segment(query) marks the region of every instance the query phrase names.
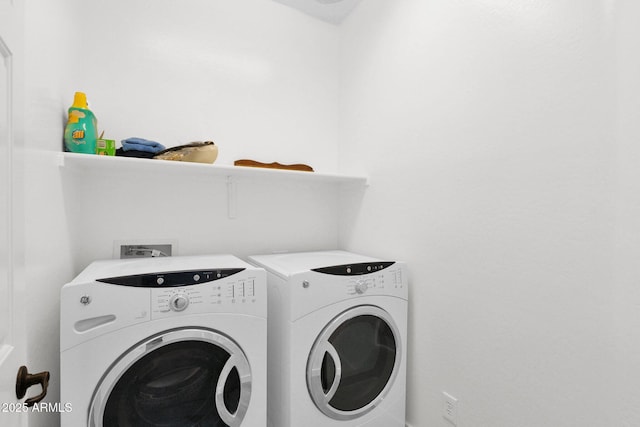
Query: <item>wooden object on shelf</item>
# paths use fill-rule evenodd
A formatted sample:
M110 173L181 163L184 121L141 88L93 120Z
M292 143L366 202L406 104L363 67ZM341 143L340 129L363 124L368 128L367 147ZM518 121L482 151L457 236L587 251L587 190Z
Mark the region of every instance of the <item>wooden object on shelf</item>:
M308 165L304 164L293 164L287 165L276 162L268 163L264 163L252 160L246 159L242 159L234 161L234 166L257 167L261 168L276 169L292 170L301 171L312 172L314 171L312 167Z

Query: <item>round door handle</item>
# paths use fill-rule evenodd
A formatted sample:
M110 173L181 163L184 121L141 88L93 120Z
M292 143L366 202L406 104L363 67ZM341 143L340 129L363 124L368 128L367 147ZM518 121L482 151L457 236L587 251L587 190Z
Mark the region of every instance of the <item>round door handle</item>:
M46 395L50 377L50 374L47 370L36 374L29 374L26 366L21 366L18 372L16 382L16 397L21 400L26 394L27 389L33 385L40 384L42 388L42 392L38 395L27 399L25 403L27 407L31 407L42 400L43 400Z

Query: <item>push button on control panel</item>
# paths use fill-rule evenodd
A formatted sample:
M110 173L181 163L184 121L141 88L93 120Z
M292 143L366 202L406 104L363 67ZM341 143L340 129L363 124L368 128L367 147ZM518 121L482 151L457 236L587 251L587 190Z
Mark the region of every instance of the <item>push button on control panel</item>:
M254 297L255 295L255 282L253 279L246 281L245 286L246 296L249 297Z

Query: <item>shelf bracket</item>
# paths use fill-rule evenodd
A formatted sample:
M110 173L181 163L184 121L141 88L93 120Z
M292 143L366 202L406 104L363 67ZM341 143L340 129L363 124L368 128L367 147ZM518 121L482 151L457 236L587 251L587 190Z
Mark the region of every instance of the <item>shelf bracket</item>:
M227 202L228 218L233 219L237 218L237 185L232 176L227 176Z
M56 167L57 165L60 169L61 168L65 167L65 158L63 154L62 153L58 153L55 159Z

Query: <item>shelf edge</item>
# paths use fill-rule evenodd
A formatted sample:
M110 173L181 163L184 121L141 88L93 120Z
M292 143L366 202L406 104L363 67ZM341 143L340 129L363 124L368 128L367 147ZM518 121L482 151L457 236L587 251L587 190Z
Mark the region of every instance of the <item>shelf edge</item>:
M123 168L127 170L134 170L138 168L162 169L176 171L186 174L202 174L214 176L245 178L263 178L292 179L305 181L350 184L359 184L365 187L369 185L369 178L365 176L348 175L336 173L326 173L286 170L240 166L178 162L174 161L122 157L100 156L87 154L60 152L56 159L56 163L59 168L68 170L89 168L93 170L115 168Z

